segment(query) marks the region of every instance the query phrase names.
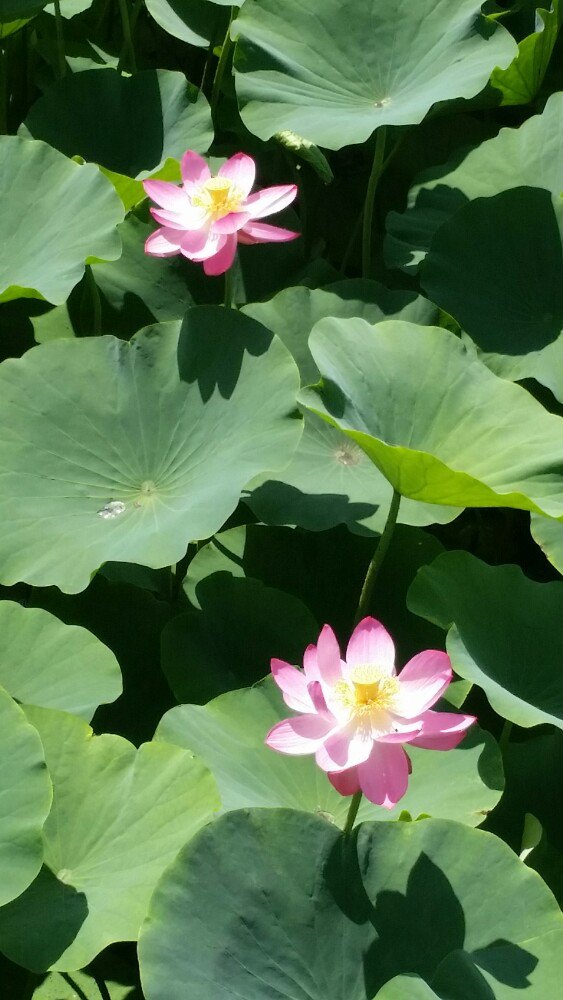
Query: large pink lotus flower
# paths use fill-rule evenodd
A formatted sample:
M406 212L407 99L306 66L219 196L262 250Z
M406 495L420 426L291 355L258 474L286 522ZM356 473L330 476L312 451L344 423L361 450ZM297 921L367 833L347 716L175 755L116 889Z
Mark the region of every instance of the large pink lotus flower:
M194 151L186 151L181 161L182 186L156 179L142 182L146 193L160 208L151 208L152 215L162 226L149 236L145 244L145 251L153 256L164 257L181 254L193 261L202 262L206 275L218 275L228 270L233 262L238 242L246 244L269 242L283 242L295 239L300 233L263 223L260 220L286 207L296 198L297 185L285 185L266 188L253 194L250 193L255 181L256 168L253 158L241 152L235 155L219 168L217 176L213 177L205 160Z
M391 809L407 791L410 764L402 744L437 750L449 750L457 746L476 719L472 716L430 710L450 683L452 676L451 661L445 652L427 650L416 655L396 675L394 643L383 624L368 616L353 631L343 662L334 632L327 624L322 628L317 646L309 645L304 656L304 672L278 659L272 659L271 670L287 706L303 714L277 722L266 737L267 745L284 754L315 754L317 763L326 772L333 786L343 795L351 795L361 790L370 801Z

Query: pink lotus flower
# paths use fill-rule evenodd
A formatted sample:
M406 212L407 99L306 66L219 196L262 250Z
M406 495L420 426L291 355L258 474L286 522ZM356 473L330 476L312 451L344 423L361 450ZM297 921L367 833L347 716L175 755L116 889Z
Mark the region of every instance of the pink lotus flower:
M218 275L231 268L236 252L237 242L247 244L290 241L298 237L299 233L263 223L261 219L279 211L293 202L297 193L297 185L285 185L266 188L251 195L256 170L254 160L242 152L235 155L221 166L216 177L212 177L209 167L203 158L193 151L187 151L181 160L182 186L159 180L143 181L144 190L160 208L151 208L151 213L161 227L149 236L145 244L145 251L153 256L164 257L180 254L195 262L202 262L207 275Z
M277 723L266 736L266 744L281 753L298 755L315 754L317 764L325 771L334 787L343 795L351 795L361 790L368 800L391 809L407 791L410 764L402 744L437 750L449 750L457 746L476 719L472 716L430 710L450 683L452 676L451 661L445 652L427 650L414 656L397 676L394 664L395 654L394 643L383 625L373 618L367 616L355 629L347 646L346 661L341 660L339 647L333 630L326 624L321 631L317 646L309 645L304 656L304 672L278 659L272 659L271 670L287 706L303 714Z

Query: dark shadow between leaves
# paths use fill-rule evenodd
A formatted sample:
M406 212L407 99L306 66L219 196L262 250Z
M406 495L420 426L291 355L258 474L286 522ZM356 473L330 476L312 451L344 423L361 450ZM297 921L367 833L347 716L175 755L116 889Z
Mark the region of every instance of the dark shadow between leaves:
M45 865L34 881L23 894L0 909L0 937L4 953L12 960L38 973L48 970L74 941L89 912L86 896L69 885L60 881Z
M188 310L183 321L179 337L177 353L180 378L189 384L197 383L204 402L208 400L216 389L227 399L232 396L238 381L245 353L258 357L267 352L273 339L273 334L256 321L234 309L227 309L221 306L196 306Z
M339 494L306 494L294 487L282 482L270 480L258 487L251 493L243 497L259 520L273 526L295 525L311 531L323 531L341 524L352 525L371 516L376 513L378 506L370 503L350 502L348 496Z

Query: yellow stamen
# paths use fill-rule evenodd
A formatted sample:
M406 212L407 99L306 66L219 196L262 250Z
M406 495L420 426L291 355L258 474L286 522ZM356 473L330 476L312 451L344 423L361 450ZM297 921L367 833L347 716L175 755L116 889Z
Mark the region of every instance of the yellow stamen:
M193 204L206 210L213 220L217 220L232 212L239 210L244 199L244 195L230 178L218 176L206 181L192 198Z
M349 710L352 717L360 717L379 711L392 709L400 688L397 678L383 674L375 665L367 664L361 664L352 669L350 680L342 680L337 683L334 690L337 698L344 707Z

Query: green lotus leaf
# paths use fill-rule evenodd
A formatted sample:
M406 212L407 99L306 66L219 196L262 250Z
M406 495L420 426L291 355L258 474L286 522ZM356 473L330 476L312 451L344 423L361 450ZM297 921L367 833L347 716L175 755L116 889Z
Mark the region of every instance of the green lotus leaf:
M522 388L497 377L475 358L455 335L445 330L395 321L370 326L360 319L326 319L316 325L310 339L310 348L324 379L316 388L302 390L298 398L306 407L341 429L367 453L397 491L409 498L431 503L480 507L507 506L563 517L563 421L550 414Z
M308 608L318 623L329 622L343 641L348 637L357 606L358 598L374 548L372 537L351 536L344 527L320 534L258 524L249 524L221 532L200 549L190 562L184 585L185 594L193 607L200 608L207 595L206 581L218 575L259 580L268 588L275 588L299 599ZM397 525L369 610L386 624L394 638L398 662L404 663L423 648L439 648L443 643L443 632L406 609L406 593L419 568L432 562L444 548L434 536L419 529ZM263 662L263 675L272 655L294 662L301 662L304 646L299 647L292 653L284 647L292 642L292 635L278 637L279 647L271 645Z
M213 140L213 129L209 105L205 96L188 82L183 73L167 70L145 70L126 78L113 68L101 73L96 68L67 75L48 89L33 106L20 130L20 134L43 140L70 157L77 156L105 168L128 208L145 197L140 180L153 175L175 181L179 176L176 162L188 148L205 153ZM103 117L99 115L99 107L106 109Z
M0 136L0 201L3 207L0 217L0 302L24 296L43 298L55 304L63 303L84 273L84 265L92 258L114 261L120 254L122 246L115 226L123 220L123 207L112 186L93 165L74 163L45 143L14 136Z
M541 188L552 193L555 206L563 189L563 148L560 137L563 126L563 93L555 93L548 99L542 114L527 119L518 129L504 128L494 137L471 149L460 163L458 153L447 163L424 174L409 192L407 211L402 214L391 212L387 218L386 256L388 263L409 270L416 269L430 247L435 234L448 218L469 200L491 197L512 188L525 186Z
M71 974L49 973L41 985L36 988L30 1000L99 1000L101 983L105 989L105 1000L141 1000L141 995L136 986L116 980L96 977L84 971L79 971Z
M385 523L392 494L391 486L358 447L347 441L339 429L328 426L312 414L305 416L304 433L292 461L276 479L263 475L251 482L245 499L259 520L275 525L296 525L311 530L324 530L344 522L350 529L365 532L381 531ZM339 282L322 289L299 287L285 289L268 302L247 304L242 311L256 319L282 339L293 355L299 367L303 384L317 381L319 373L308 346L308 337L315 323L325 317L360 317L371 323L393 318L428 324L438 321L438 310L431 302L408 291L387 289L377 282L358 279ZM402 523L418 525L451 521L460 510L406 501L400 510L399 519Z
M202 608L173 618L164 629L162 637L161 667L176 698L181 702L204 702L221 693L260 680L269 667L273 649L280 658L292 661L300 658L306 646L317 639L319 626L305 605L296 597L251 578L234 578L229 573L219 572L201 581L198 587L198 602Z
M198 307L189 311L179 338L176 324L149 327L128 343L109 337L61 340L36 347L21 359L5 361L0 368L0 417L6 428L0 447L2 476L0 546L3 583L24 580L38 586L54 584L69 593L86 587L92 574L105 560L137 562L155 568L177 563L191 540L211 536L236 507L242 486L260 470L287 463L301 434L300 422L292 418L299 373L283 344L251 319L219 307Z
M451 216L437 232L421 269L421 282L426 291L457 321L482 352L482 359L497 375L515 380L533 376L561 399L563 395L563 199L553 204L550 192L540 188L518 187L486 199L476 198Z
M291 715L272 679L268 678L253 687L226 693L204 705L181 705L170 710L160 723L154 738L186 748L197 754L209 768L219 787L223 810L228 811L245 807L273 807L284 806L324 815L339 826L344 826L350 801L337 793L312 757L292 757L276 753L264 745L265 736L276 722ZM360 819L396 820L405 811L414 819L421 815L452 818L476 827L498 801L503 786L502 767L498 746L489 735L477 728L467 736L459 748L446 753L408 747L413 769L408 792L392 811L383 810L364 799L360 807Z
M57 587L33 588L30 599L34 606L44 608L66 623L80 626L92 633L114 653L120 665L123 677L123 693L115 702L100 706L95 714L94 725L97 732L116 732L137 745L150 739L162 715L176 703L158 665L160 660L160 634L173 612L169 602L158 599L137 585L109 582L101 573L97 573L86 590L78 594L63 594ZM415 615L410 615L411 621L428 625ZM170 569L166 573L168 587L167 598L170 592Z
M191 1000L225 1000L233 996L286 1000L371 1000L392 977L409 972L430 982L444 961L463 955L476 971L483 991L465 995L514 1000L525 991L530 1000L540 1000L557 993L563 969L563 917L547 887L497 837L448 821L428 819L418 823L363 823L353 837L346 837L322 819L287 810L243 810L224 816L194 838L164 875L155 891L139 942L140 977L147 1000L184 1000L187 990Z
M4 39L18 31L28 23L30 19L28 17L7 22L0 21L0 40ZM0 9L0 17L3 15Z
M531 533L533 538L541 548L547 558L558 571L563 576L563 524L556 520L532 514L530 522Z
M46 766L42 743L36 731L28 721L23 711L4 689L0 687L0 800L2 804L0 812L0 907L17 897L33 882L43 863L43 847L41 831L51 806L51 783Z
M0 7L0 22L9 22L21 19L28 19L34 16L42 10L46 5L49 0L2 0Z
M374 1000L408 1000L439 1000L439 997L420 977L406 974L394 977L385 984L377 993Z
M146 6L149 13L159 26L170 35L192 45L200 47L207 47L215 41L221 40L228 24L228 19L216 5L222 0L214 0L213 4L205 0L146 0Z
M538 8L535 16L536 30L521 41L518 46L518 54L513 63L505 69L495 69L491 77L491 85L502 93L502 105L512 105L527 104L533 100L541 88L555 45L563 19L563 9L559 5L559 0L551 0L550 9Z
M507 67L517 53L516 43L504 28L487 23L480 15L480 0L458 0L454 9L447 0L420 0L406 12L403 0L391 0L384 4L370 0L310 0L306 6L299 0L285 0L283 7L275 0L258 0L243 7L232 29L237 42L235 56L236 86L244 125L263 140L286 128L320 145L336 150L348 144L364 142L379 126L418 124L434 104L455 98L475 96L486 84L494 67Z
M386 288L377 281L361 279L351 279L332 283L322 288L313 289L303 286L285 288L268 301L247 304L241 310L280 337L292 354L299 368L303 385L318 381L319 372L308 346L309 334L318 321L326 317L359 317L372 325L386 319L400 319L424 325L438 324L439 310L432 302L410 291Z
M137 750L119 735L94 736L89 726L76 717L50 709L27 708L28 718L39 731L54 789L53 805L43 831L45 860L43 869L26 892L0 911L0 948L10 959L34 971L73 971L86 965L111 942L136 940L155 883L181 847L211 818L219 805L215 783L202 763L178 748L149 742Z
M558 730L544 731L522 743L511 740L504 749L503 756L507 779L505 791L501 800L489 819L489 829L508 843L516 853L520 854L525 841L527 816L533 816L541 828L541 840L526 858L526 863L539 872L557 897L561 906L563 902L563 847L561 839L561 811L563 807L563 787L560 777L563 766L563 734Z
M122 686L119 664L111 651L86 629L65 624L46 611L38 608L23 607L11 601L0 601L0 682L11 695L21 703L60 709L83 717L88 721L102 702L112 702L120 695Z
M443 553L432 564L421 569L410 589L407 600L412 611L448 629L447 648L455 672L478 685L484 690L492 706L501 716L524 728L548 722L563 730L563 691L559 682L561 670L561 617L563 613L563 582L539 584L528 579L517 565L490 566L468 553L462 551Z

